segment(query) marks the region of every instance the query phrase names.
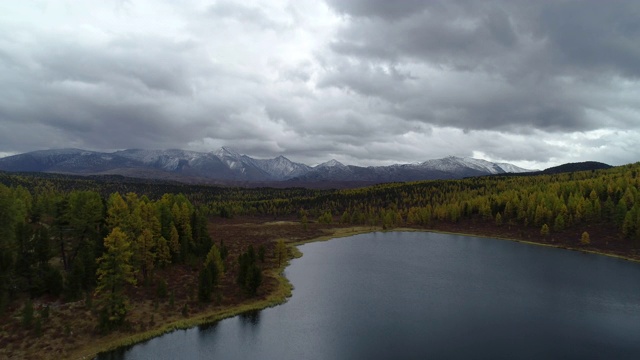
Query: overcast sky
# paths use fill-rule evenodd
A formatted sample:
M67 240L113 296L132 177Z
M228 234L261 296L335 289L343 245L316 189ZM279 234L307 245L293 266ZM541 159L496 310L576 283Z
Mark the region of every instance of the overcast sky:
M0 156L34 150L71 147L95 150L179 148L207 152L226 145L253 157L264 158L284 155L292 160L313 164L334 158L347 164L370 165L417 162L451 155L475 157L533 168L544 168L566 162L594 160L616 165L640 161L640 1L483 0L479 1L447 0L296 0L250 1L149 0L35 1L3 1L0 7Z

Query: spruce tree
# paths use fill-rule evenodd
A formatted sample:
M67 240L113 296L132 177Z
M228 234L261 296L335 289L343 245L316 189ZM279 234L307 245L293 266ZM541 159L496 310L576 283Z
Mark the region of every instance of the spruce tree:
M125 319L128 309L128 300L124 293L124 288L126 284L135 284L136 281L131 263L132 255L131 244L126 235L120 228L116 227L112 231L104 240L105 252L98 260L99 267L97 271L98 279L98 284L95 291L100 308L100 327L104 330L109 330L123 323Z

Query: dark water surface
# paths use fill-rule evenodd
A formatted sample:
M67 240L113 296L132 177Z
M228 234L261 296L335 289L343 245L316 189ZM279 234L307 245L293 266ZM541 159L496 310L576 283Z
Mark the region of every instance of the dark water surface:
M640 359L640 264L594 255L491 239L441 234L392 232L367 234L299 246L304 256L293 261L285 273L294 286L293 296L283 305L228 319L212 325L177 331L129 348L103 355L99 359Z

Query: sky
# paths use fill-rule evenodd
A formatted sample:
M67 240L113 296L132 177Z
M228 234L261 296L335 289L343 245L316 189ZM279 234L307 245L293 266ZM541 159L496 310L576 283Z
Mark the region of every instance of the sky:
M334 158L344 163L363 166L418 162L450 156L467 156L539 169L568 162L597 161L618 165L640 161L640 4L637 0L490 0L476 1L454 0L261 0L145 0L3 1L0 11L0 156L44 149L69 148L108 151L130 148L157 149L176 148L207 152L226 146L256 158L284 157L311 165Z

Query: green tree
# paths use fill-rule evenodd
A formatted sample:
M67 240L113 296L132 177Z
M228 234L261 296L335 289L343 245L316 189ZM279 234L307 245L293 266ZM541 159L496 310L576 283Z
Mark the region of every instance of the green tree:
M210 249L206 257L204 265L208 267L214 267L216 274L222 275L224 271L224 267L222 257L220 252L215 244L213 244ZM217 279L213 279L216 281L217 283Z
M327 210L329 211L324 212L318 219L318 222L322 223L331 224L333 220L333 217L331 211Z
M149 278L154 268L155 259L156 255L154 251L155 244L152 231L148 229L144 229L141 235L138 237L134 247L134 261L139 267L143 278L146 282Z
M97 271L98 279L98 284L95 291L100 308L100 326L104 331L108 331L122 324L125 320L128 309L128 300L124 293L125 284L136 284L133 268L131 264L133 253L131 249L131 244L126 235L119 227L115 227L112 231L104 240L105 252L98 260L99 267Z
M278 267L280 267L287 257L287 248L285 243L284 240L280 239L281 240L278 240L276 244L274 253L275 257L276 258L278 263Z
M15 204L13 196L9 188L0 183L0 225L0 254L0 314L2 314L8 302L10 289L10 278L13 271L17 248L15 241L15 228L19 221L15 211Z
M74 191L69 196L68 218L70 226L78 243L81 244L86 240L94 241L99 238L101 225L104 219L104 210L102 200L98 193L91 191Z
M168 241L161 235L157 242L156 261L160 268L164 268L171 264L171 254Z
M107 217L106 221L109 229L112 230L118 226L122 232L129 232L130 228L130 212L129 208L127 204L124 200L119 193L114 193L109 196L107 203Z
M173 223L171 223L170 228L170 236L168 240L169 242L169 248L170 248L173 260L175 262L179 261L180 257L180 249L181 251L180 242L180 237L177 229Z
M206 208L201 206L196 208L191 217L191 222L193 245L194 246L193 251L197 254L201 254L209 250L212 244L212 240L209 233L208 228L208 221L206 215Z
M627 211L624 217L624 220L622 224L622 232L625 237L629 238L633 238L637 230L636 227L638 224L638 219L640 215L640 211L638 210L638 206L634 205L631 209Z
M350 219L351 219L349 212L345 210L342 215L341 218L340 223L342 224L346 224L350 223Z
M496 225L501 226L503 223L502 217L500 213L498 212L495 217L495 221Z
M199 274L199 278L198 297L201 302L207 302L211 300L211 295L216 289L223 274L224 267L220 253L216 245L212 244L210 249L205 259L204 265Z
M257 258L253 246L250 244L248 250L240 255L238 259L238 265L239 267L237 281L238 285L250 295L255 296L258 288L261 284L262 280L262 272L256 261Z
M556 231L560 231L564 230L565 226L565 218L563 214L561 213L557 215L554 222L554 230Z

